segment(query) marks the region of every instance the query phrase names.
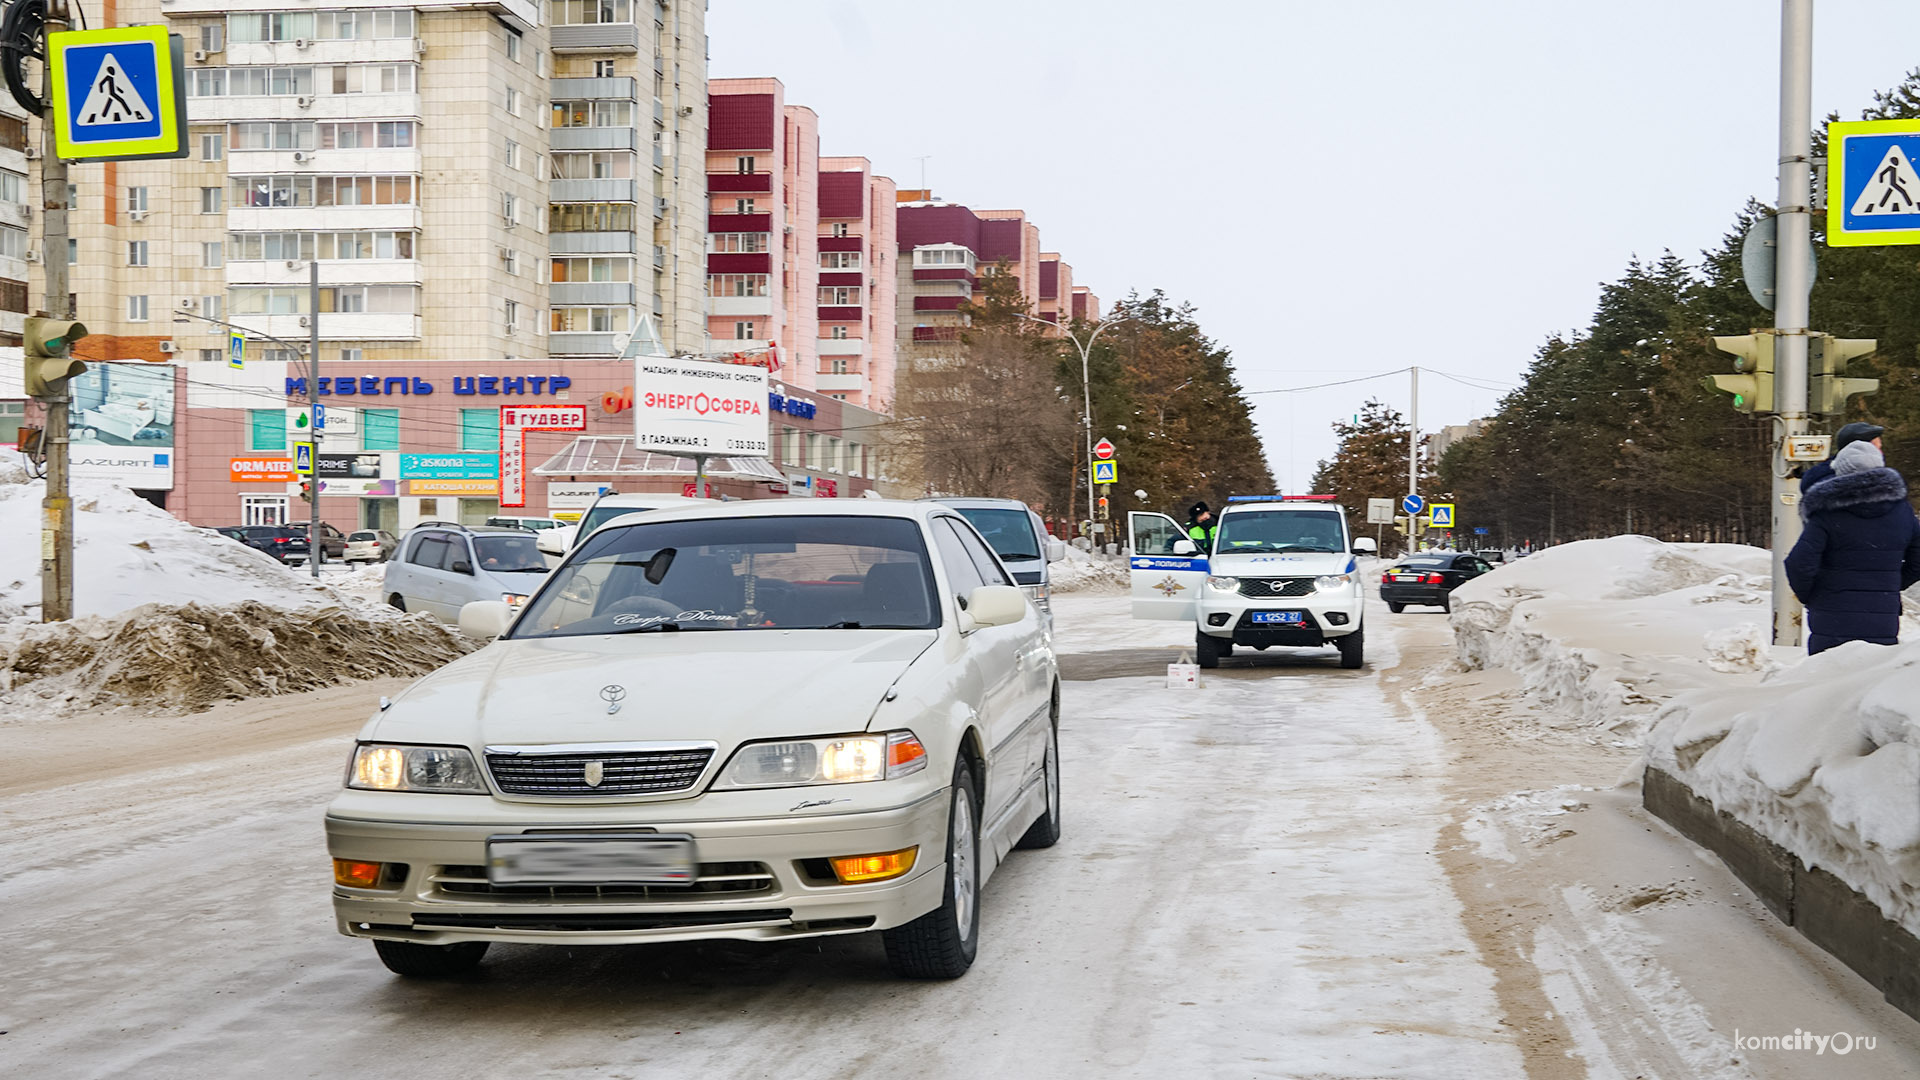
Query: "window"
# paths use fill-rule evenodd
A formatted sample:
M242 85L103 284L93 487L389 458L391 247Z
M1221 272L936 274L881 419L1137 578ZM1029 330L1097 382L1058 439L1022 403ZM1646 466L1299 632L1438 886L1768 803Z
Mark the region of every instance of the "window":
M135 322L144 322L149 320L149 312L148 295L128 295L127 300L128 321Z
M412 205L416 199L417 179L411 176L332 176L275 175L271 176L235 176L230 179L231 201L235 207L273 208L375 205Z
M846 340L848 337L848 327L844 325L834 325L831 329L830 338L834 340Z
M498 408L467 408L461 410L461 451L497 451L500 446L499 423L500 412Z
M502 214L505 221L511 223L518 221L518 199L513 193L502 193Z
M521 62L523 45L521 32L509 27L506 31L505 47L507 58L511 61L517 63Z
M573 257L569 258L554 258L551 262L551 281L560 283L573 282L623 282L632 281L632 259L616 257Z
M336 66L330 69L321 69L319 85L330 88L332 94L412 93L417 89L417 65L410 63L391 64L363 64Z
M831 235L835 237L847 237L849 234L849 227L847 223L835 223L831 229Z
M552 0L550 7L551 17L554 25L587 25L611 23L633 23L632 0Z
M416 145L417 125L412 121L380 121L372 122L317 124L318 148L323 149L406 148Z
M26 229L9 226L0 226L0 256L4 256L19 259L25 258L28 248L28 233ZM69 240L70 247L78 242Z
M633 101L584 100L580 101L555 101L552 106L552 127L557 128L600 127L632 127L634 120Z
M504 300L503 305L503 312L505 333L509 336L516 332L518 321L518 304L512 300Z
M211 318L219 319L224 318L224 295L207 295L199 298L199 305L201 313Z
M287 446L286 413L284 408L272 409L249 409L249 451L284 451Z
M623 203L563 203L550 205L549 224L551 232L616 232L629 233L634 230L634 205Z
M621 333L631 329L632 309L623 307L556 307L551 309L550 320L550 330L554 333Z
M753 322L735 322L735 340L757 340L757 324Z
M197 354L201 363L213 363L220 362L225 359L225 349L200 349Z
M202 266L206 268L217 268L224 265L224 245L220 242L203 242L202 246Z
M280 348L262 348L261 358L264 362L273 363L283 363L292 364L300 361L301 357L295 350Z
M557 152L552 155L551 168L551 179L631 179L634 174L635 154L623 151L596 151L592 152Z
M315 147L315 125L311 122L243 122L230 125L231 144L233 150L309 150Z
M127 187L127 208L129 212L146 212L149 208L148 188L143 186Z
M317 13L315 32L307 36L331 40L381 39L409 38L415 35L415 13L405 7L397 10L324 11Z
M127 245L127 265L133 267L145 267L149 265L149 241L130 241Z
M0 148L24 151L27 147L27 127L25 119L0 114Z
M836 356L831 358L829 365L830 373L835 374L846 374L848 369L847 361L844 356Z
M734 212L738 214L750 214L755 213L756 201L750 198L745 199L736 199Z
M519 263L518 252L509 249L506 254L505 263L505 270L508 275L513 276L519 276Z
M200 158L205 161L219 161L224 159L224 149L225 137L223 132L213 132L200 134Z
M745 175L754 173L756 160L754 156L740 156L736 158L736 173Z
M200 206L199 213L204 214L218 214L224 212L224 189L220 187L200 187Z
M340 363L356 365L361 364L364 359L364 350L357 348L344 348L339 351Z
M714 233L709 236L709 251L715 253L756 253L769 251L770 233Z
M765 297L769 295L770 274L719 274L708 276L708 297Z
M360 413L360 424L362 435L362 449L370 451L379 450L396 450L400 449L399 418L399 409L389 409L361 408Z
M615 78L615 62L611 60L594 60L593 65L593 73L595 78Z
M235 42L289 41L315 38L315 18L313 12L276 14L266 13L233 14L228 16L228 38Z
M28 287L26 282L17 280L0 278L0 310L23 313L28 310Z
M210 53L223 51L226 37L226 28L224 23L202 23L198 28L200 49Z
M818 304L825 306L841 306L858 305L862 303L861 288L856 286L828 286L818 288Z
M78 264L78 239L69 237L68 242L68 262L69 266Z
M193 69L188 86L189 97L243 96L289 96L314 94L315 70L312 66L294 67L238 67Z
M320 233L233 233L228 236L228 257L234 261L336 259L412 259L414 255L414 232L356 231Z
M819 258L820 268L824 270L847 270L856 271L861 269L862 253L858 252L821 252Z
M519 116L521 112L521 95L515 88L509 87L505 89L505 102L506 110L510 115Z
M345 286L321 287L319 296L321 313L396 313L417 314L417 288L409 285L353 285Z
M19 203L24 201L24 195L26 183L26 176L17 173L0 171L0 201Z
M503 141L502 154L502 161L508 168L519 169L521 162L521 147L515 140L507 139Z

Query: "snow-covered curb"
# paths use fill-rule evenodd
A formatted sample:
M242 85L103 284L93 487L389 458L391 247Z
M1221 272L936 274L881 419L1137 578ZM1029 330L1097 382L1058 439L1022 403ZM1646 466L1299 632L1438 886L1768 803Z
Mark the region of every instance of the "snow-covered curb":
M1128 560L1125 554L1108 556L1085 552L1076 547L1068 546L1066 558L1049 565L1049 579L1052 591L1061 593L1125 591L1128 586Z

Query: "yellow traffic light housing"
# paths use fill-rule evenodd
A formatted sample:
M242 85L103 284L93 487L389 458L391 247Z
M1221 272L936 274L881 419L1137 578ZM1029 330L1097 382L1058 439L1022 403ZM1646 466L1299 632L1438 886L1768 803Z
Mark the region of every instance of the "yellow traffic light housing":
M1703 383L1708 389L1731 394L1735 409L1744 413L1771 413L1775 411L1774 381L1775 361L1775 334L1757 331L1749 335L1713 337L1715 347L1736 357L1734 365L1737 375L1708 375Z
M64 395L67 381L88 369L86 363L71 358L71 347L88 334L87 327L76 321L30 317L24 320L23 335L24 379L27 396L48 400Z
M1848 401L1852 396L1876 393L1879 388L1878 379L1844 377L1849 364L1854 360L1877 351L1877 339L1842 339L1823 334L1816 334L1809 337L1809 413L1818 416L1840 416L1845 414Z

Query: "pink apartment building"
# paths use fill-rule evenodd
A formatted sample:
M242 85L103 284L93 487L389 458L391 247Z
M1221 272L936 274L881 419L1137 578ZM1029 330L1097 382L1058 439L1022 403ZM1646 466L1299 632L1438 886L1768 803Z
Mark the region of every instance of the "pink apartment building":
M1072 267L1062 260L1059 253L1041 253L1039 268L1039 293L1037 299L1038 317L1057 324L1071 321L1075 316L1071 308L1071 298L1073 290Z
M1102 316L1102 308L1099 300L1087 286L1074 285L1071 291L1071 317L1076 320L1089 321L1096 321Z
M1073 285L1071 267L1056 253L1041 253L1038 228L1019 210L974 211L964 206L933 199L929 191L903 190L897 213L900 346L955 339L963 322L958 309L976 294L982 277L995 272L1001 264L1015 278L1034 315L1052 322L1077 316L1072 299L1085 288ZM1087 294L1097 317L1099 303Z
M874 175L869 160L859 157L823 158L819 178L819 290L817 314L819 324L817 389L820 393L885 413L891 405L895 375L896 271L896 189L892 179Z

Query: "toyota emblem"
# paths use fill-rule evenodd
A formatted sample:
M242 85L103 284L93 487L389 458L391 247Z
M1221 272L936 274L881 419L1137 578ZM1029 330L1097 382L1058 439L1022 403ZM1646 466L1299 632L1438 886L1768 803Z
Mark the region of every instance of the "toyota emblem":
M586 785L591 788L597 788L604 780L604 762L597 760L593 760L585 763L583 771L583 778Z
M611 715L618 712L621 707L621 703L627 695L625 688L617 684L610 684L599 690L600 697L608 703L607 713Z

